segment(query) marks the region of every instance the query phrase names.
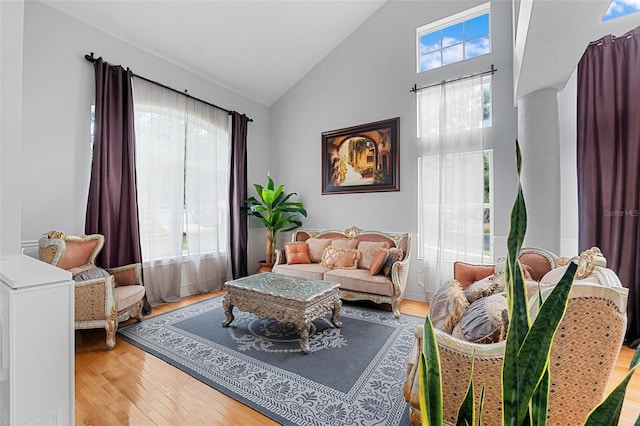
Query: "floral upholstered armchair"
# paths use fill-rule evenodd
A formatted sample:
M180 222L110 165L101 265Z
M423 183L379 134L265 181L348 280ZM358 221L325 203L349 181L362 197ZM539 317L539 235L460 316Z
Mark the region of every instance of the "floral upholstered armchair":
M104 244L104 236L99 234L76 236L65 236L62 232L52 231L43 235L39 240L39 258L43 261L71 272L75 283L75 329L106 328L106 343L109 350L115 346L115 335L118 323L134 317L140 322L142 318L142 309L145 292L141 276L141 264L138 263L104 270L95 265L95 260Z

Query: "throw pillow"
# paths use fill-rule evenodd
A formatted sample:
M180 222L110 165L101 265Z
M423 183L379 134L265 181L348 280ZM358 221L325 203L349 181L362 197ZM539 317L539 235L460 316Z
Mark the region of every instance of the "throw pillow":
M519 256L519 260L521 264L525 264L531 266L531 271L530 271L532 279L538 281L548 272L552 269L552 265L550 264L548 259L544 256L540 254L532 253L526 253Z
M309 251L310 259L312 263L320 263L322 259L323 252L331 243L331 239L313 238L309 238L305 241L309 247Z
M371 264L379 249L382 248L389 248L389 244L386 242L377 242L363 241L359 243L358 248L361 254L361 258L360 262L359 267L363 269L370 269Z
M457 280L453 279L441 287L432 297L429 303L429 318L431 319L433 326L447 333L451 334L454 328L460 320L469 304L462 290L460 283Z
M452 334L453 336L470 342L483 344L496 343L505 339L508 326L508 309L506 295L505 293L498 293L478 300L474 302L467 308L459 322L454 328Z
M324 250L321 263L322 265L331 269L356 269L358 264L360 253L355 249L343 249L330 246Z
M344 249L355 249L359 246L359 241L355 239L339 238L340 239L335 239L331 240L331 245L334 247Z
M459 281L463 289L466 288L475 282L483 279L495 272L495 266L491 265L475 265L457 261L453 265L453 275L455 279Z
M369 268L371 275L376 275L381 272L383 267L386 262L388 255L388 248L379 248L372 261Z
M110 274L105 270L99 267L93 267L73 275L73 281L85 281L98 278L108 277Z
M286 260L287 264L310 264L311 260L309 256L309 244L302 242L298 242L294 243L286 243L285 246Z
M470 303L472 303L481 298L506 291L505 290L505 285L504 272L497 274L492 274L480 280L473 283L464 290L464 293Z
M396 248L389 248L387 259L383 267L383 272L385 276L389 277L391 274L392 267L395 262L403 259L404 253L402 249Z

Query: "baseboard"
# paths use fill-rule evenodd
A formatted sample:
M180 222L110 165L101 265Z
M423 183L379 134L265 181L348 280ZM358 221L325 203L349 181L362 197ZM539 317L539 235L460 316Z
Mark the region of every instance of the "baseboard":
M201 293L200 292L194 283L188 283L182 285L180 291L180 296L181 298L197 294Z

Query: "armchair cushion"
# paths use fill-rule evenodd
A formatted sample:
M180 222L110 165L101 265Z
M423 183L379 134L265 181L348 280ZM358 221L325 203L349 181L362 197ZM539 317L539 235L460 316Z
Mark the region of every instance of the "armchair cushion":
M458 281L453 279L441 287L433 296L430 301L429 317L434 327L447 333L451 334L455 326L458 324L469 304L469 303Z
M505 339L508 325L508 311L506 293L499 293L476 300L465 311L457 325L454 328L452 335L460 339L475 343L495 343Z
M463 289L465 289L475 282L483 279L494 273L495 267L494 265L475 265L463 262L457 261L453 263L453 276L461 285Z
M99 267L92 266L90 269L86 269L78 273L73 276L74 281L83 281L98 278L107 277L110 275L108 271Z

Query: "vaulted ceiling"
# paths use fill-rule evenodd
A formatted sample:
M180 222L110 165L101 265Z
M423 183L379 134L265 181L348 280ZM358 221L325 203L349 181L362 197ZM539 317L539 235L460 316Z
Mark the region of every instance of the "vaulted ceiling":
M384 4L387 0L167 0L92 0L41 0L48 5L247 97L267 107L271 105ZM607 34L620 35L640 24L640 13L604 22L600 22L611 0L515 0L518 16L514 54L515 98L545 87L562 88L570 76L588 43Z
M386 0L347 1L343 0L170 0L95 0L91 1L71 0L42 0L47 4L63 12L232 90L269 107L378 9Z

